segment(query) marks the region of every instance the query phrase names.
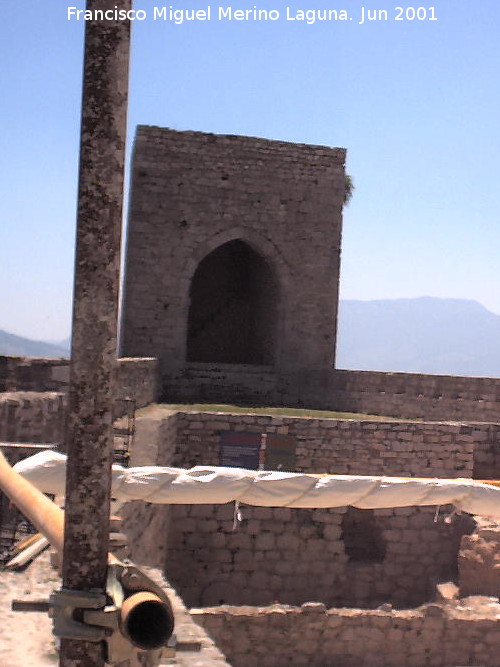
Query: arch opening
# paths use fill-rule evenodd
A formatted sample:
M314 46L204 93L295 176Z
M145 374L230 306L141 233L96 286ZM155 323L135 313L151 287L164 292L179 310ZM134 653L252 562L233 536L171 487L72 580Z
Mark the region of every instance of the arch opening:
M271 365L275 362L279 296L278 285L271 269L266 260L246 243L240 240L233 240L216 248L200 262L191 281L187 339L187 361L264 365Z

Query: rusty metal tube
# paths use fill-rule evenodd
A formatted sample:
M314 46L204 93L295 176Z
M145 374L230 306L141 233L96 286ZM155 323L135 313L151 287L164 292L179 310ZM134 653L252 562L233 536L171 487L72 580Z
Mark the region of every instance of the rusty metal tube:
M124 600L121 611L121 631L133 645L143 650L150 650L160 648L166 644L173 631L174 621L171 607L167 600L163 600L158 596L148 591L140 591L134 593ZM47 539L58 552L62 554L64 542L64 511L15 471L9 464L0 449L0 488ZM109 564L121 562L110 552L107 559Z
M58 552L62 553L64 541L64 511L15 471L10 466L0 450L0 487L18 508L49 541Z
M47 538L52 546L62 555L64 543L64 523L65 515L64 511L10 466L4 455L0 449L0 488L37 529L41 533ZM108 558L108 564L121 562L110 552Z
M149 650L158 649L165 645L172 634L174 626L174 620L170 607L155 594L148 592L138 592L125 599L122 605L120 628L123 635L135 646L143 650Z

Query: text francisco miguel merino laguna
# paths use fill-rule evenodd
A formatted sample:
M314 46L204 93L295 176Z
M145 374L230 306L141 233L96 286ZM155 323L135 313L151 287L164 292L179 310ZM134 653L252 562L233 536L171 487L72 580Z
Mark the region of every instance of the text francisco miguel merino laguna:
M142 21L149 19L180 24L186 21L275 21L279 20L300 21L311 24L317 21L352 21L353 17L344 9L298 9L286 6L283 10L273 9L259 9L255 4L252 8L242 9L237 9L230 6L207 6L203 9L179 9L171 6L156 6L149 10L126 10L117 8L105 10L83 10L76 7L67 7L67 21L117 21L121 20ZM362 8L358 23L364 23L364 8Z

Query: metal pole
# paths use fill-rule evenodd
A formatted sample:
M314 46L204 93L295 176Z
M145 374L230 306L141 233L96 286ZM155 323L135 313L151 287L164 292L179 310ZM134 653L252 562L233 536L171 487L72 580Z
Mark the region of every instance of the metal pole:
M106 585L109 531L110 475L112 452L112 428L113 380L115 375L121 234L130 36L130 22L94 19L86 21L77 220L77 227L69 404L66 438L67 463L65 530L63 561L63 587L72 590L104 592ZM61 643L60 667L104 667L104 647L102 643L63 639ZM87 0L87 8L95 18L97 11L131 10L131 0Z

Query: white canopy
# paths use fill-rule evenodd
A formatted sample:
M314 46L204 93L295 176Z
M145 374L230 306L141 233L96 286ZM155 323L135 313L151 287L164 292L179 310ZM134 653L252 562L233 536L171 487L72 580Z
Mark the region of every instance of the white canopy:
M375 476L322 475L269 471L262 471L210 466L197 466L188 470L179 468L154 466L130 468L114 465L112 472L112 496L120 501L139 500L161 504L222 504L234 501L256 506L302 508L330 508L350 505L358 508L367 509L451 504L461 511L500 519L500 488L468 479L406 478ZM43 492L57 494L64 494L66 456L53 451L44 451L17 463L13 468Z

